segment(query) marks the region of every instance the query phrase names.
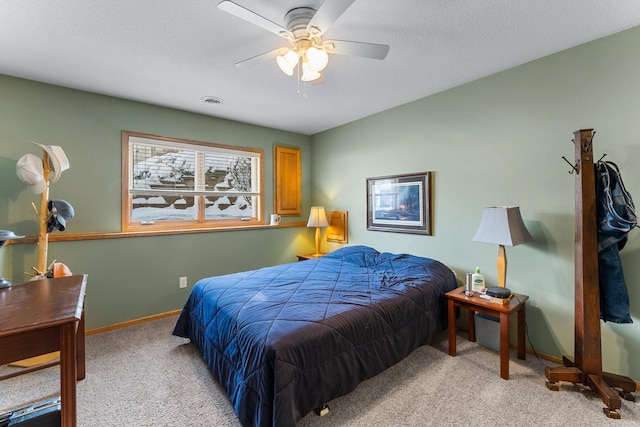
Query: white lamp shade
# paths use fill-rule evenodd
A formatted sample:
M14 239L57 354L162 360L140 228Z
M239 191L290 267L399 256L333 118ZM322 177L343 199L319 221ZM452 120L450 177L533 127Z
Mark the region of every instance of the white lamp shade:
M303 72L303 73L300 79L305 82L312 81L317 79L322 76L319 72L312 70L309 66L307 62L303 62L302 66Z
M324 51L315 47L312 47L307 50L306 55L310 69L314 71L319 72L323 70L327 66L328 62L328 54Z
M296 52L290 49L285 55L281 55L277 56L276 60L279 67L284 73L290 76L292 75L295 68L298 63L299 58Z
M311 207L310 212L308 223L307 222L307 227L325 227L329 225L326 215L324 207Z
M480 225L473 239L476 242L490 243L499 245L514 246L534 240L524 224L520 214L519 207L513 206L484 207Z

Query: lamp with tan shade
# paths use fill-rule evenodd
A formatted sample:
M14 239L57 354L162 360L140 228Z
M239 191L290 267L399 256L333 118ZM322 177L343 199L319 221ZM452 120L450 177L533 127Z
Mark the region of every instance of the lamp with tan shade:
M480 225L473 239L476 242L490 243L499 245L497 262L498 282L498 287L505 287L506 281L507 262L505 246L514 246L534 240L525 226L520 213L519 207L513 206L497 206L484 208Z

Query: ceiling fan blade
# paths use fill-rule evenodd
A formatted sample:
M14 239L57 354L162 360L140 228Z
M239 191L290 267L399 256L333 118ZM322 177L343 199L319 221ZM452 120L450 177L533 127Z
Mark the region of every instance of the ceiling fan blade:
M313 36L320 36L326 32L331 25L338 19L355 0L325 0L316 12L310 21L307 26L307 31Z
M322 46L326 52L335 54L356 56L382 60L386 57L390 47L387 45L349 41L331 40L323 43Z
M258 64L273 60L279 55L283 54L289 49L285 48L279 48L271 51L260 54L255 56L236 63L235 66L242 68L250 67Z
M222 10L246 21L269 31L275 34L288 39L293 39L293 35L285 28L276 23L265 18L248 9L245 8L231 1L225 0L218 3L217 7Z

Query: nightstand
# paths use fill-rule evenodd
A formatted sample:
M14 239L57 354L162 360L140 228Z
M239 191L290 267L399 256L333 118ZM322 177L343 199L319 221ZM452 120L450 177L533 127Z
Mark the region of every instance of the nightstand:
M520 294L514 294L510 301L505 304L492 302L479 297L477 293L470 297L465 295L465 287L463 286L444 294L448 301L449 356L456 356L456 324L455 307L468 309L469 341L475 341L475 324L474 313L478 312L498 317L500 322L500 377L509 380L509 316L517 312L517 351L519 359L525 360L526 356L525 339L525 301L530 297Z
M313 259L322 257L326 255L326 253L317 254L313 253L311 254L297 255L298 261L301 261Z

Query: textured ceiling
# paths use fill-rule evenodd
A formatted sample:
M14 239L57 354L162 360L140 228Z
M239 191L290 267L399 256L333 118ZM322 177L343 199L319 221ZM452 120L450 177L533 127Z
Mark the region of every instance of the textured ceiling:
M0 73L82 90L305 134L313 134L447 89L640 24L640 0L562 0L357 0L333 24L325 34L325 38L386 44L391 47L385 60L331 55L323 84L298 86L295 78L284 75L272 60L245 69L233 66L237 62L288 44L283 38L218 9L216 0L1 0L0 5ZM284 15L291 8L303 6L318 9L324 0L233 0L239 4L284 27ZM224 104L214 105L201 101L204 96L222 97Z

